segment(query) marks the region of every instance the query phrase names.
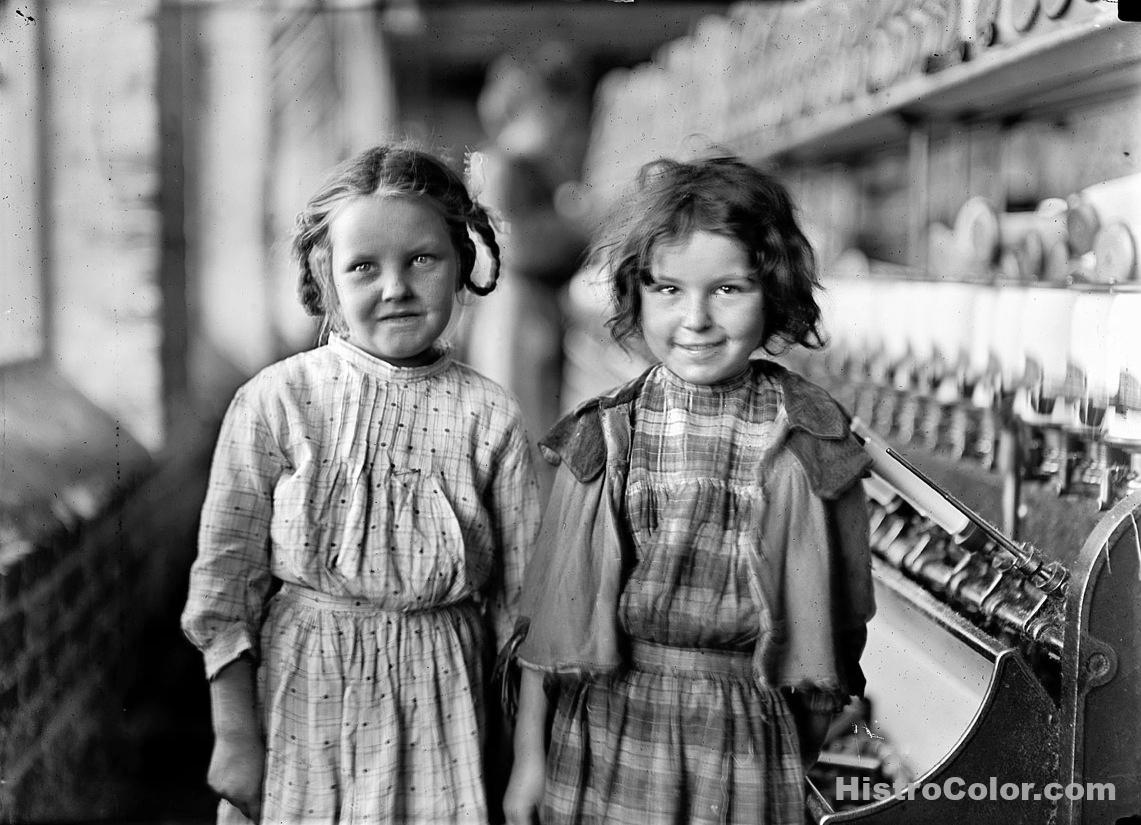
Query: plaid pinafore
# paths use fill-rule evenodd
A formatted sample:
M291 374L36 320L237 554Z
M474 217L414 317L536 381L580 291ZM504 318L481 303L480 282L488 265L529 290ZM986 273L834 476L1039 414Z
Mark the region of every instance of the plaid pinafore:
M547 762L547 783L541 818L545 825L556 823L726 823L778 825L804 822L803 779L794 721L779 692L758 686L751 674L751 651L760 625L749 576L748 553L759 549L762 500L756 469L759 458L775 437L781 394L777 383L750 369L725 384L711 387L688 384L660 366L651 371L634 406L634 427L625 501L635 557L620 600L619 621L631 644L631 664L613 677L584 682L562 691L557 706Z

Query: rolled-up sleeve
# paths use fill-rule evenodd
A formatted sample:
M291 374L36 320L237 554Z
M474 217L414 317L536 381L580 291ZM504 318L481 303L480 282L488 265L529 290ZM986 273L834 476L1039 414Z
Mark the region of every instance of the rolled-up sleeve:
M223 420L215 451L199 529L197 557L191 569L188 598L180 621L184 634L203 653L207 678L212 678L226 665L245 653L260 659L259 634L266 598L272 582L269 559L269 534L274 486L287 462L250 397L249 384L237 393Z

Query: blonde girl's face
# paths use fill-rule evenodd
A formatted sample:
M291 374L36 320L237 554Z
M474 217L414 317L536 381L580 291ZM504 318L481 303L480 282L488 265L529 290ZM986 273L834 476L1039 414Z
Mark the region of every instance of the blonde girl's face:
M431 205L414 197L382 194L355 198L343 205L331 220L329 232L333 284L349 341L373 355L397 366L421 366L433 360L432 347L449 323L458 286L458 255L452 244L443 218Z
M684 380L701 385L715 384L736 376L747 366L751 355L762 343L764 333L762 285L754 274L746 248L732 237L698 229L686 238L656 246L651 259L652 282L641 287L641 326L644 339L651 352L671 371Z

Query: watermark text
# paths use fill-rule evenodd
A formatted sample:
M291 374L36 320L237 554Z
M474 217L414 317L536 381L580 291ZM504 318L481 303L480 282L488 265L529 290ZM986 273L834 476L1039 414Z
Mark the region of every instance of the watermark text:
M960 777L948 777L936 782L915 782L898 787L886 782L873 782L865 778L844 777L835 779L835 799L842 802L879 801L892 798L904 800L999 801L1077 801L1082 800L1115 801L1116 789L1114 783L1047 783L1041 786L1032 782L1004 782L992 776L988 781L968 781Z

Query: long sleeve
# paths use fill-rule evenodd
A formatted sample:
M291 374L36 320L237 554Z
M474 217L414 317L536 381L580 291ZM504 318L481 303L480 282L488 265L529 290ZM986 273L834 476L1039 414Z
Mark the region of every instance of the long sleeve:
M491 485L488 505L497 555L497 575L492 578L494 592L489 594L490 613L496 637L494 649L498 650L511 636L518 613L525 568L535 546L541 519L539 490L531 460L530 449L521 426L512 428L503 452L499 457Z
M803 708L817 712L838 712L851 695L862 695L865 683L860 661L867 637L866 625L875 610L870 560L868 523L865 498L861 484L856 482L835 499L825 502L832 562L832 617L836 656L836 669L840 686L838 690L819 689L809 686L798 691Z
M836 581L833 618L836 629L837 652L841 679L851 694L862 694L865 681L859 662L867 639L867 622L874 616L875 608L869 541L869 527L866 500L862 485L858 482L829 503L828 512L835 559L834 577Z
M811 476L793 450L777 450L766 470L764 521L761 530L763 551L755 567L768 619L758 646L762 671L773 685L816 694L807 704L813 711L839 707L849 695L863 693L863 676L858 664L866 635L865 626L874 609L868 546L868 526L863 491L857 477L832 497L819 497L811 483Z
M237 393L224 418L215 450L206 498L203 506L198 539L198 554L191 570L189 591L181 622L185 635L204 655L207 678L212 678L221 668L248 651L256 660L260 655L258 638L266 598L271 584L268 547L274 485L287 463L249 397L248 386Z

